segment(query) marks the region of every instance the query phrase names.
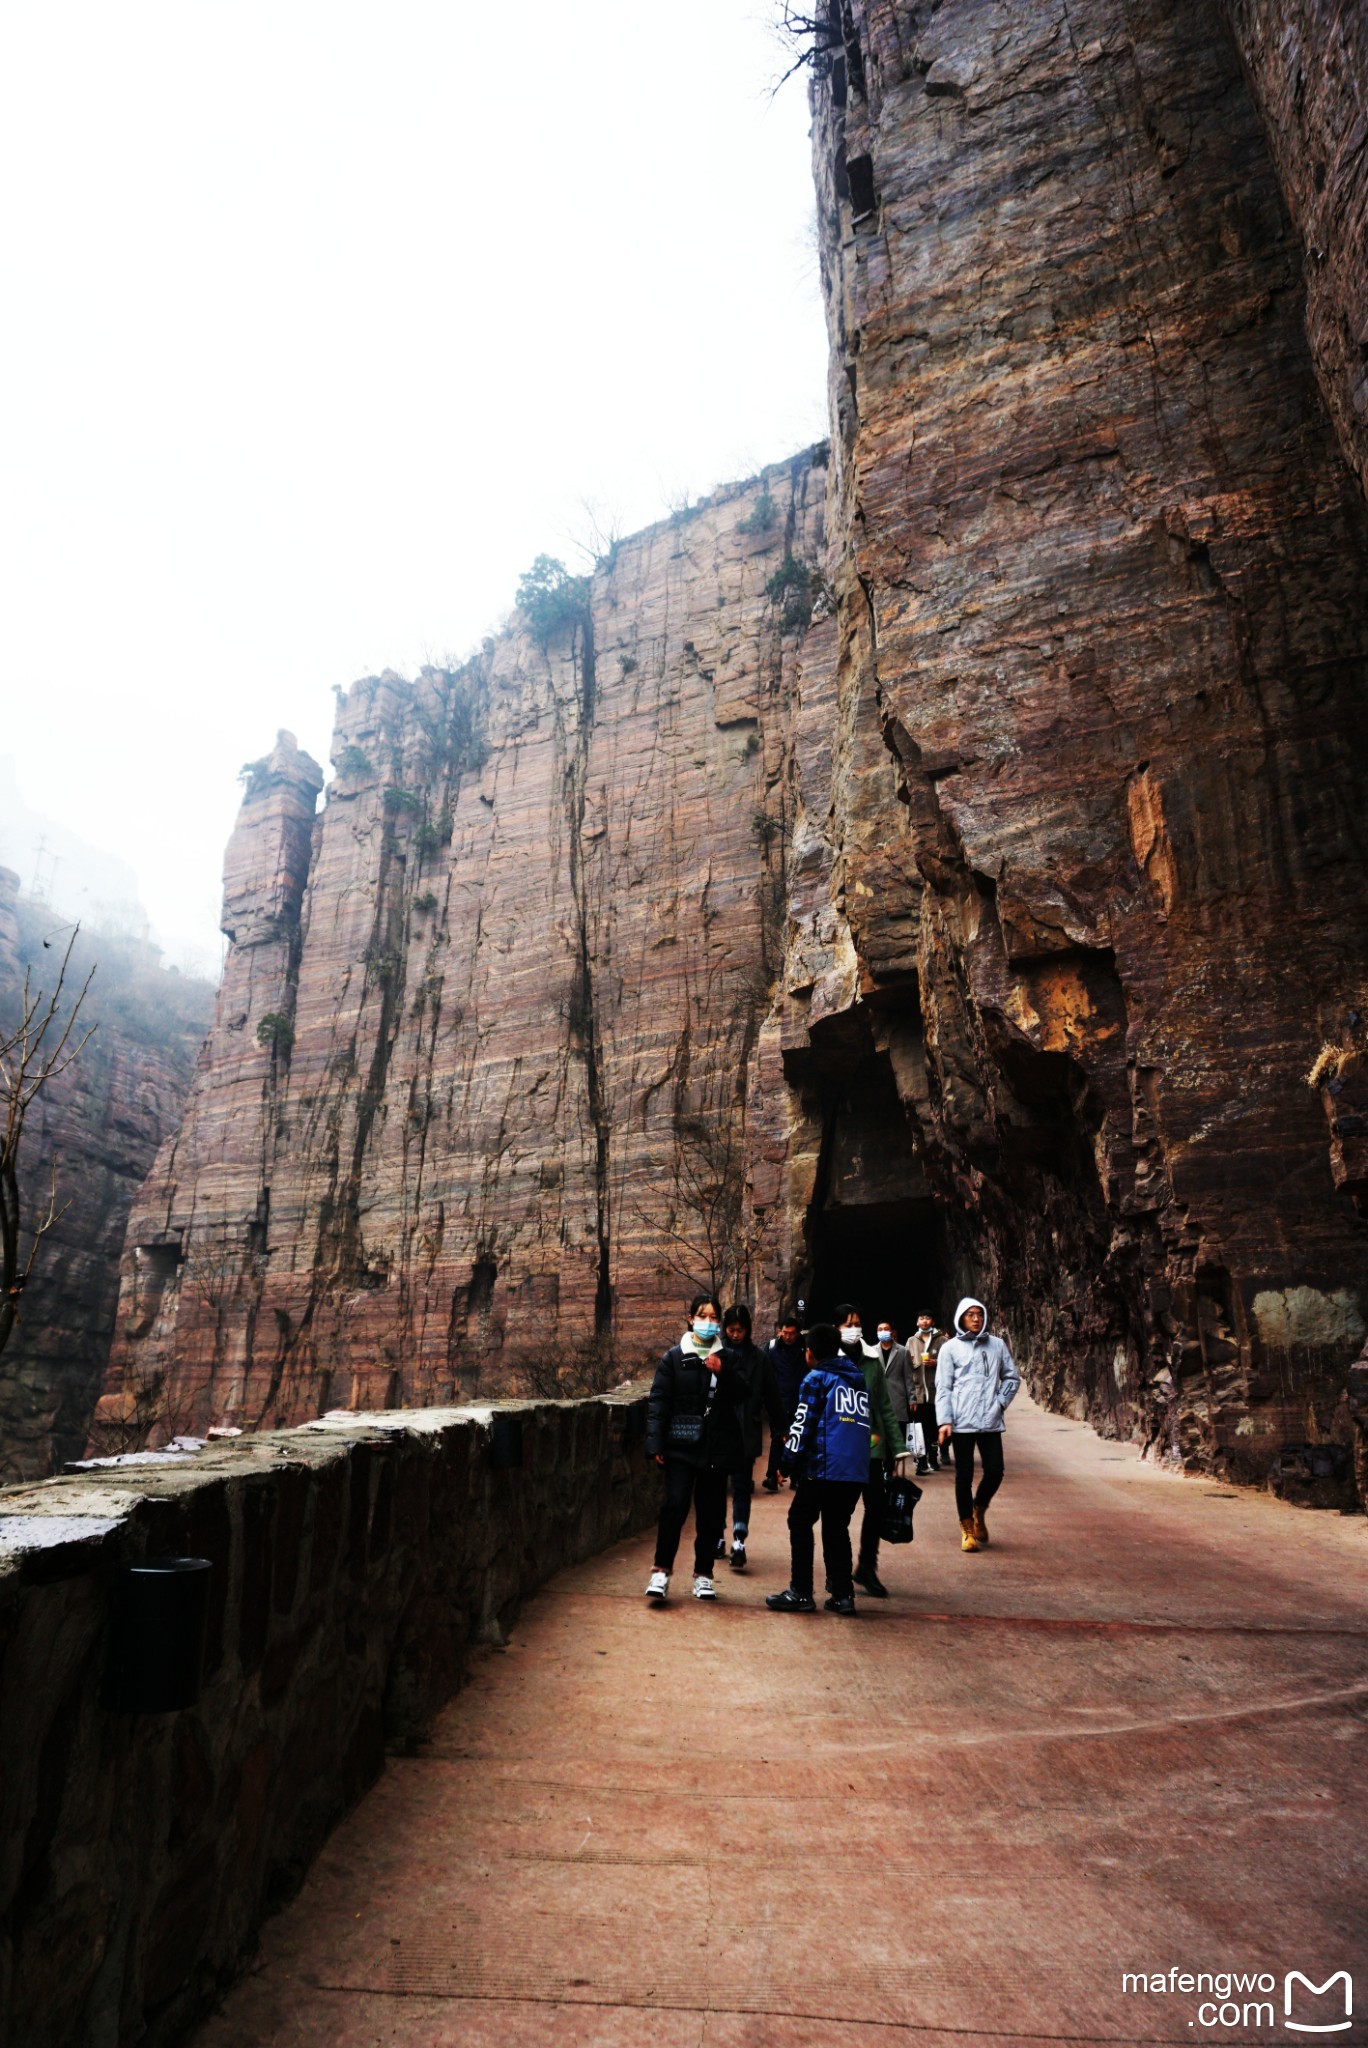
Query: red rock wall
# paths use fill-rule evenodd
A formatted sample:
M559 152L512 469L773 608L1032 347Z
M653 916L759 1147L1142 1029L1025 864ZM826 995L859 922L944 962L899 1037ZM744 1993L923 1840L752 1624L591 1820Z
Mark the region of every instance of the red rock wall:
M624 543L593 581L588 617L539 641L518 619L461 675L360 682L341 706L327 808L311 822L319 774L285 734L248 789L227 862L224 923L232 938L216 1022L181 1131L160 1156L130 1226L119 1342L101 1418L114 1422L152 1401L159 1435L194 1426L294 1421L334 1404L424 1403L531 1372L542 1389L618 1371L677 1334L681 1296L710 1269L718 1216L717 1284L736 1285L749 1257L741 1238L742 1110L748 1057L780 966L789 806L788 682L800 623L764 587L788 557L818 561L826 474L805 457Z
M1318 121L1340 136L1336 192L1356 191L1340 66L1274 163L1217 0L839 1L814 56L818 206L831 341L831 472L798 462L628 543L594 580L590 620L539 644L517 624L460 677L358 684L341 712L336 782L303 864L315 772L286 749L263 767L231 852L228 925L237 933L209 1063L137 1210L111 1404L158 1392L159 1426L287 1420L336 1402L434 1401L488 1378L632 1360L667 1336L687 1276L708 1272L707 1213L722 1223L724 1269L766 1309L789 1292L822 1309L853 1286L871 1311L948 1310L960 1286L988 1294L1044 1398L1195 1463L1261 1474L1288 1442L1351 1437L1348 1371L1366 1327L1368 929L1364 912L1368 546L1363 499L1317 385L1318 371L1351 455L1353 403L1304 289L1298 176ZM1268 10L1231 3L1261 102L1272 109ZM789 554L824 574L787 618L763 587ZM265 1015L286 1016L293 1042L259 1043ZM1336 291L1351 290L1354 252L1335 243Z
M1368 10L1360 0L1224 0L1299 242L1306 328L1321 389L1347 457L1368 491Z
M961 0L911 7L850 0L842 46L818 61L816 159L833 351L834 547L845 547L838 616L820 660L831 714L829 889L814 913L798 895L784 1002L761 1045L794 1086L770 1120L761 1194L815 1179L822 1070L833 1058L887 1061L948 1229L947 1270L994 1298L1046 1398L1199 1459L1260 1472L1282 1441L1348 1431L1344 1378L1365 1321L1365 1234L1306 1073L1365 983L1364 826L1368 558L1362 502L1321 404L1304 330L1300 256L1233 46L1213 5L1047 0L1028 10ZM868 739L875 724L897 767L898 804Z
M38 1094L27 1117L20 1188L28 1217L47 1205L54 1165L61 1216L45 1238L24 1298L19 1322L0 1358L0 1484L44 1477L82 1451L108 1359L118 1291L118 1263L129 1209L162 1141L179 1119L198 1043L208 1020L212 990L165 972L135 948L83 934L74 964L76 989L92 961L97 969L82 1015L98 1028L80 1057ZM36 987L50 987L66 936L58 915L19 896L16 877L0 869L0 1018L15 1014L26 964L32 964ZM47 951L41 942L59 926Z

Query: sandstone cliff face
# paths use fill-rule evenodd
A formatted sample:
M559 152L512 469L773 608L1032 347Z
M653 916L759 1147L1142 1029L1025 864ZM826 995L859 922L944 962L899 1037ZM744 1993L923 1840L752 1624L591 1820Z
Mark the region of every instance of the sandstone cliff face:
M442 1401L476 1383L637 1357L672 1333L676 1301L694 1275L827 1311L845 1294L898 1319L985 1293L1043 1397L1191 1463L1259 1475L1292 1443L1348 1443L1365 1408L1349 1369L1365 1335L1368 1178L1368 925L1364 903L1368 545L1363 501L1317 387L1318 373L1352 455L1354 399L1331 343L1363 246L1326 241L1334 288L1308 326L1298 221L1303 155L1334 130L1336 192L1357 193L1356 147L1334 65L1274 165L1217 0L1042 0L1039 6L838 0L814 52L816 169L831 350L832 446L627 543L594 579L587 614L539 642L518 623L462 675L371 679L344 702L326 811L311 821L319 774L284 737L249 789L229 860L225 924L235 937L216 1028L183 1129L160 1158L133 1218L109 1413L155 1398L159 1429L290 1420L337 1402ZM1230 11L1264 107L1291 13L1232 0Z
M1281 186L1300 242L1306 328L1321 389L1348 459L1368 491L1368 11L1359 0L1226 0L1226 6L1264 126Z
M81 1453L108 1359L118 1290L118 1264L129 1208L165 1134L176 1125L212 1000L211 989L162 971L135 948L84 936L78 943L76 987L92 960L97 970L83 1014L98 1029L79 1059L41 1091L28 1115L20 1184L29 1215L47 1201L54 1165L63 1215L46 1237L23 1301L20 1320L0 1359L0 1483L40 1478ZM46 952L41 941L61 920L19 895L17 876L0 869L0 1015L12 1014L29 964L39 987L49 987L67 934L61 928Z
M181 1130L164 1148L130 1224L118 1345L102 1418L117 1421L155 1399L158 1429L297 1420L331 1404L440 1401L491 1378L584 1379L674 1338L681 1297L695 1274L733 1284L743 1268L741 1116L747 1061L781 961L784 859L790 820L787 685L809 597L806 568L766 594L785 562L818 560L826 474L804 457L627 542L593 579L586 610L539 640L519 620L461 674L366 680L341 704L327 808L312 820L321 774L286 734L252 777L226 864L224 927L233 939L214 1027Z
M833 349L833 547L840 566L838 619L804 653L800 688L827 698L830 758L811 759L808 817L832 813L814 911L798 888L782 1002L759 1048L772 1115L756 1190L795 1216L841 1138L840 1074L854 1061L901 1100L956 1272L998 1303L1044 1397L1208 1463L1261 1472L1283 1441L1349 1433L1344 1383L1364 1319L1365 1244L1352 1171L1333 1178L1326 1118L1304 1076L1365 985L1364 822L1368 558L1362 502L1321 406L1303 327L1301 260L1233 46L1213 5L1047 0L1028 10L961 0L912 7L848 0L816 82L817 172ZM876 757L879 738L896 766L898 804Z

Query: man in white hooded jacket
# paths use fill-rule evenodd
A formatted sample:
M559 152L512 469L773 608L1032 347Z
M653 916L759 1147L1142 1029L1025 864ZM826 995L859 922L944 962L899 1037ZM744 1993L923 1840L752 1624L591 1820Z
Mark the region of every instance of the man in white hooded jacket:
M1019 1389L1020 1377L1006 1342L989 1334L984 1303L968 1296L960 1301L955 1314L955 1334L942 1345L936 1365L936 1408L939 1442L953 1447L957 1506L964 1551L975 1551L989 1542L984 1512L1002 1483L1004 1464L1002 1441L1006 1410ZM977 1494L973 1484L973 1462L976 1449L983 1469Z

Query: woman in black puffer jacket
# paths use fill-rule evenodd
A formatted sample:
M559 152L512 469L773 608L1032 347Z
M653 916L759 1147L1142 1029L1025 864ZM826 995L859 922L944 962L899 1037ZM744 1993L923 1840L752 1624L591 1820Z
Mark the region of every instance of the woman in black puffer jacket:
M697 1296L689 1305L689 1324L681 1340L664 1354L656 1373L648 1403L646 1453L665 1469L665 1495L660 1518L654 1568L645 1593L654 1602L664 1601L681 1534L691 1503L695 1512L695 1598L714 1599L713 1559L725 1525L728 1476L746 1462L749 1377L723 1352L718 1304L708 1296Z

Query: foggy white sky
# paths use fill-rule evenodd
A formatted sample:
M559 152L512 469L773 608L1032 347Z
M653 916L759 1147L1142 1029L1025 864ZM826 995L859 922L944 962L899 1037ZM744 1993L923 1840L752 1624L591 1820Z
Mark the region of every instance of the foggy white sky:
M326 761L334 682L467 650L509 610L518 574L539 551L565 555L585 496L634 529L661 515L668 494L698 494L824 434L824 343L812 241L804 82L767 97L784 64L767 1L526 0L515 10L456 0L195 0L56 0L5 9L0 35L0 669L0 755L12 752L22 801L127 863L171 958L216 962L221 853L237 804L236 770L287 727ZM30 878L14 805L0 820L0 858Z

